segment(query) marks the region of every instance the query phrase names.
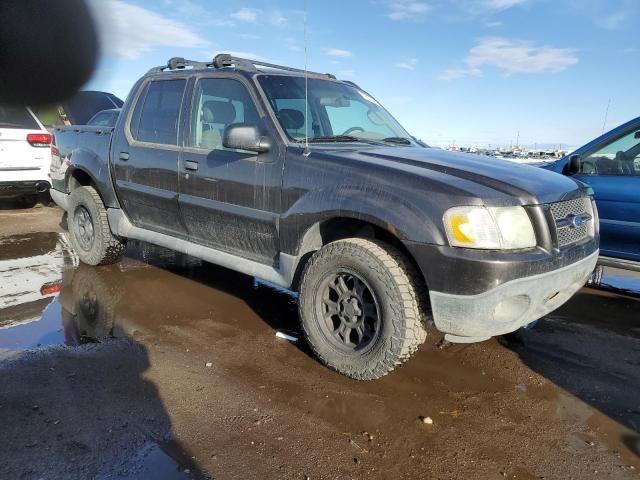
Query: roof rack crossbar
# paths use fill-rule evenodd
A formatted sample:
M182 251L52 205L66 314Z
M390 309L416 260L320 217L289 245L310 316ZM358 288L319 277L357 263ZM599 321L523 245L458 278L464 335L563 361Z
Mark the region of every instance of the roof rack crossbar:
M184 69L188 67L197 68L207 68L213 65L210 63L197 61L185 59L181 57L171 57L167 62L167 64L155 67L150 69L148 73L157 73L162 72L166 70L180 70Z
M217 54L212 62L202 62L185 59L181 57L173 57L168 60L167 64L155 67L149 70L148 73L159 73L168 70L182 70L188 67L204 69L214 67L218 69L234 66L239 69L251 72L257 72L257 66L279 70L300 73L305 73L315 76L327 77L331 79L337 79L334 75L327 73L321 73L290 67L275 64L262 61L252 60L233 56L229 54Z
M302 69L284 66L267 62L247 59L233 56L229 54L217 54L213 61L213 65L217 68L222 68L234 65L238 68L250 71L257 71L256 66L260 66L279 70L300 73L305 73L316 76L323 76L335 79L334 75L327 73L322 73L310 71L306 71Z

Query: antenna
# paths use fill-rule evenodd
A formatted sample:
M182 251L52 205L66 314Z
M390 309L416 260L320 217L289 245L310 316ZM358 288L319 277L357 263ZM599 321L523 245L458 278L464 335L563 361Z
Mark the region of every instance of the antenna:
M307 40L307 20L308 4L308 0L305 0L304 9L304 19L303 23L304 33L304 58L305 56L304 65L305 87L305 148L304 155L307 156L310 154L309 147L309 122L308 99L308 63Z
M604 133L606 125L609 109L611 101L611 99L609 98L605 112L603 124L601 133Z

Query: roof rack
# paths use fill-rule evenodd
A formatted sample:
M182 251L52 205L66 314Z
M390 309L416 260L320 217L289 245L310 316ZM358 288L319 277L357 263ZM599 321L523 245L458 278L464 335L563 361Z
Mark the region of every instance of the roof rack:
M257 67L264 67L279 70L307 74L315 76L326 77L332 79L337 79L334 75L327 73L326 74L274 64L266 62L236 57L229 54L217 54L212 62L202 62L185 59L181 57L174 57L168 60L167 64L152 68L148 72L148 74L174 70L182 70L188 67L195 69L215 68L220 69L234 66L236 69L251 72L258 72Z
M249 71L257 71L257 66L279 70L300 73L305 73L316 76L323 76L333 79L337 79L334 75L327 73L321 73L279 65L262 61L253 60L237 57L227 54L217 54L213 61L213 65L217 68L221 68L228 67L233 65L238 69Z
M213 64L211 63L188 60L181 57L171 57L167 62L167 64L152 68L147 73L157 73L162 72L168 70L180 70L184 69L188 67L205 69L213 66Z

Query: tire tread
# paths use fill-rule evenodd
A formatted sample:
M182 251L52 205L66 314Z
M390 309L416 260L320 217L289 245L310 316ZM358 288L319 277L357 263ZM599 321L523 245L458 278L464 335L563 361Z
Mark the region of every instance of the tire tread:
M71 205L69 211L69 215L73 215L73 212L78 204L88 201L92 203L94 208L97 213L96 218L92 218L96 235L100 235L102 240L102 247L99 251L95 250L85 254L75 243L75 234L70 235L72 244L83 262L92 265L103 265L117 263L122 257L126 246L126 242L114 236L111 231L108 221L107 211L98 192L92 186L83 186L74 190L71 195ZM84 195L89 195L89 199L82 199ZM70 219L70 230L72 227L73 219Z
M425 303L421 296L419 274L401 251L390 245L375 239L349 238L330 243L316 252L308 262L303 272L300 300L301 315L307 308L306 302L312 300L313 296L304 294L305 281L318 264L335 255L347 255L356 256L379 276L388 278L388 289L395 289L401 301L401 305L389 305L404 322L392 321L393 332L391 336L391 348L386 349L383 356L366 370L346 369L326 358L311 340L305 321L300 322L312 352L328 367L355 379L362 380L378 379L392 371L411 357L425 340L427 334L424 309ZM387 290L385 297L393 296L393 292Z

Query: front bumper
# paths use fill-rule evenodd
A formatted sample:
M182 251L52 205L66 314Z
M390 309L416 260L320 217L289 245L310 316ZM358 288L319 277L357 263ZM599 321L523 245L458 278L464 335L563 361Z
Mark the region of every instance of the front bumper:
M510 281L484 293L473 295L459 295L430 291L430 297L432 310L436 327L446 334L445 338L451 342L467 343L485 340L493 336L509 333L538 319L561 306L579 290L583 287L596 264L599 252L597 251L588 257L566 267L545 273L522 278Z
M466 343L485 340L493 336L511 332L545 315L561 306L586 283L598 260L598 238L593 238L568 248L550 252L541 248L520 252L505 252L464 249L408 242L407 246L419 265L428 286L433 317L436 327L446 335L446 339L453 342Z

